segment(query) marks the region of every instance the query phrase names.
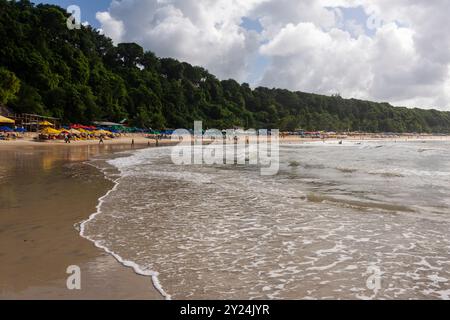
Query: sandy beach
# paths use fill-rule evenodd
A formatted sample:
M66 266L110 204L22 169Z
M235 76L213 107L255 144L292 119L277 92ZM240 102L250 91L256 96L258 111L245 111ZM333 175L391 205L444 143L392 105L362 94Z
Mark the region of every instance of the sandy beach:
M62 140L36 141L37 134L33 133L26 133L18 139L7 140L5 141L0 141L0 148L7 146L68 146L72 147L77 146L92 146L99 145L99 139L89 140L81 140L73 141L69 144L67 144ZM135 146L145 147L150 146L156 146L156 140L150 139L144 134L128 134L114 139L105 139L104 145L131 145L134 139ZM158 140L158 144L165 144L170 143L170 139Z
M349 135L345 137L336 137L321 139L322 138L301 137L297 135L289 135L280 137L279 142L287 144L310 143L308 142L347 141L355 142L364 141L378 141L397 142L420 141L450 141L450 135L414 135L388 136L373 134L367 134L365 135ZM11 147L36 146L51 146L55 147L62 146L70 147L83 146L99 146L99 140L95 139L91 140L77 140L67 144L62 140L58 140L36 141L37 134L33 133L26 133L18 139L0 141L0 148ZM123 146L132 146L133 141L135 147L153 147L157 145L161 146L173 143L170 138L162 139L157 141L145 134L127 134L118 138L104 140L104 146L118 145ZM255 138L249 139L253 142ZM245 141L241 140L241 143Z
M94 212L98 199L110 189L112 185L97 169L84 163L93 157L131 149L130 145L121 141L115 141L102 147L92 143L81 143L68 146L58 143L40 144L25 140L0 143L0 256L2 262L0 266L0 299L161 299L160 294L153 288L151 279L135 274L132 269L125 268L111 256L98 249L89 241L80 237L75 225L86 219ZM71 265L78 265L81 269L82 290L69 291L66 286L66 268ZM135 140L136 148L145 144L143 140Z

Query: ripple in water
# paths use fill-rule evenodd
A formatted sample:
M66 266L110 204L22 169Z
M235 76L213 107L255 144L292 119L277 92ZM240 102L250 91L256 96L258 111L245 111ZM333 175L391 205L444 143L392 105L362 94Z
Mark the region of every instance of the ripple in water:
M166 292L176 299L356 299L450 298L450 251L449 188L450 166L447 155L449 145L444 143L430 143L425 153L423 144L406 143L385 145L365 143L361 145L338 146L317 144L281 147L281 172L275 177L262 177L257 168L232 166L176 166L171 164L169 148L141 150L129 157L108 161L121 171L117 187L104 198L98 215L85 224L85 234L125 260L132 261L143 270L159 271L159 281ZM371 265L382 271L381 288L376 294L366 286Z

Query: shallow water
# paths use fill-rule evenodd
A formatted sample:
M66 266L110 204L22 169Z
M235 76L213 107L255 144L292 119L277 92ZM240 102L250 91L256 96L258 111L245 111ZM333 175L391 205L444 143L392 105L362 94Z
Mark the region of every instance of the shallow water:
M151 279L137 276L133 271L125 268L111 257L96 249L90 242L80 238L79 233L74 226L93 212L98 198L112 186L96 168L86 165L85 161L101 154L108 158L113 153L130 149L129 146L114 145L108 146L56 146L41 144L30 146L6 146L0 144L0 299L157 299L162 297L152 287ZM66 281L68 276L66 269L74 264L81 268L82 279L82 290L67 290Z
M119 184L103 199L97 216L85 224L85 235L132 264L142 272L156 271L163 290L173 298L220 299L324 299L398 299L411 298L450 299L450 176L449 143L443 142L367 142L359 143L347 142L343 145L315 143L300 145L282 145L280 149L280 173L275 176L261 176L259 168L250 166L178 166L171 164L170 148L140 150L129 156L108 161L108 165L119 169L119 175L110 170L105 171ZM374 290L368 283L375 267L381 274L379 290Z

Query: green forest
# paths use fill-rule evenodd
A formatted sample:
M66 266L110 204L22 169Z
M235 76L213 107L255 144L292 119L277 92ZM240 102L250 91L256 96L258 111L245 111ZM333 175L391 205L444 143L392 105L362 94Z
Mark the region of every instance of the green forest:
M17 113L33 113L61 118L66 123L79 123L88 124L94 121L119 121L126 119L134 126L157 129L170 128L192 128L194 120L204 120L204 127L223 129L235 126L250 128L277 128L290 131L300 128L307 130L386 132L417 132L450 133L450 112L394 107L387 103L377 103L352 99L260 87L253 89L246 83L241 84L231 79L222 81L203 68L169 58L159 58L135 43L123 43L115 46L111 40L89 26L76 30L69 30L66 25L68 15L62 8L51 5L35 5L28 0L16 1L0 0L0 103Z

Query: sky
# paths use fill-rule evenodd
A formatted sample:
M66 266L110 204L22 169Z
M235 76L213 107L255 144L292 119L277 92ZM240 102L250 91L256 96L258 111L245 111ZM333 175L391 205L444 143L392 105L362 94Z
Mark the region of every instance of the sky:
M447 15L450 10L450 0L207 0L48 0L43 2L62 6L77 5L81 8L81 20L99 29L116 43L125 42L135 42L163 57L171 57L204 67L221 79L233 78L240 82L247 82L254 87L258 85L325 94L339 94L346 98L357 98L390 103L400 106L431 108L450 111L450 35L447 31L450 23Z

